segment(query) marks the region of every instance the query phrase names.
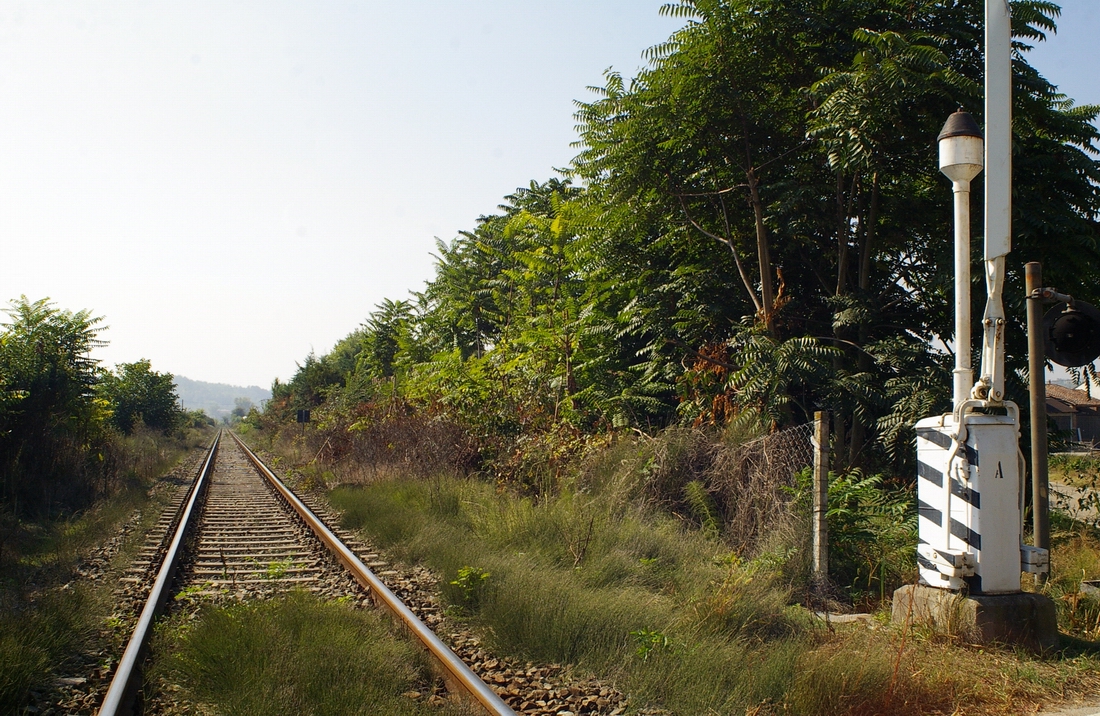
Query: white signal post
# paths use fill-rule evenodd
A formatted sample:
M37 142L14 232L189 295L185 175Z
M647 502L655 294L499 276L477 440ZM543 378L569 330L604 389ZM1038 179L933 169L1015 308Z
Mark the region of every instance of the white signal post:
M954 198L955 278L955 367L953 375L953 413L924 419L917 423L918 505L920 540L918 559L922 584L949 590L967 590L972 594L1010 594L1020 592L1020 572L1045 570L1047 553L1021 544L1024 464L1018 441L1020 423L1018 406L1004 399L1004 311L1002 301L1005 260L1011 245L1011 33L1009 9L1006 0L986 0L986 73L985 136L971 115L961 110L951 115L939 136L939 168L952 181ZM975 384L971 359L970 266L970 183L985 167L985 235L984 258L987 300L982 322L983 338L980 377Z
M955 245L954 258L955 280L955 366L953 373L953 407L957 408L969 399L974 380L971 358L970 257L970 182L982 171L984 145L980 129L970 114L960 110L949 118L938 138L940 171L952 180L954 200L954 233Z
M969 113L955 112L939 136L940 169L952 180L955 204L956 363L953 378L953 412L926 418L916 423L919 584L902 586L894 594L893 621L908 624L911 620L979 642L1017 643L1041 651L1058 644L1056 609L1049 597L1021 591L1021 572L1043 573L1049 569L1048 550L1022 544L1024 460L1019 448L1020 408L1004 398L1004 332L1006 323L1002 301L1006 258L1011 246L1011 22L1008 0L985 0L985 102L984 162L982 132ZM974 382L971 361L969 183L985 166L985 231L984 260L987 300L982 322L981 376Z

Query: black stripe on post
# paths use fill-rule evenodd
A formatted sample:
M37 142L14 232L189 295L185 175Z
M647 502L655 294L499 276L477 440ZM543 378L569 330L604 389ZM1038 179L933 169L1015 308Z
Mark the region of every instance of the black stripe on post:
M943 523L943 516L941 511L918 499L918 515L931 521L938 526L942 527Z
M942 488L943 484L943 473L930 465L918 460L917 465L917 469L918 477L929 481L937 486Z
M916 431L918 438L926 440L944 449L950 449L953 440L947 435L937 430L931 429L924 429Z
M952 535L962 540L967 544L977 550L981 551L981 535L973 530L967 527L960 522L952 518L950 521L950 531Z
M965 486L957 480L951 478L951 491L953 495L959 498L976 508L980 510L980 493L977 491Z
M979 454L975 449L968 444L964 445L967 462L976 468L979 464Z

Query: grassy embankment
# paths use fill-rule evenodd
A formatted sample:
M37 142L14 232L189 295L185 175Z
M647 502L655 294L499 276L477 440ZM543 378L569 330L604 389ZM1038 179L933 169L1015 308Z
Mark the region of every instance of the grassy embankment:
M114 560L118 565L128 561L128 554L140 544L144 531L153 524L172 493L170 489L150 490L157 478L162 475L189 450L204 447L211 434L189 431L185 438L168 439L143 432L119 440L118 490L88 510L47 520L31 521L10 519L4 526L3 550L0 554L0 713L13 713L28 702L32 691L46 694L57 676L89 675L77 655L88 650L99 635L110 631L106 623L112 611L113 581L75 579L74 570L92 549L106 542L137 509L142 513L141 521Z
M1052 521L1052 539L1053 575L1045 590L1059 604L1060 620L1066 631L1086 639L1100 640L1100 594L1081 585L1083 581L1100 579L1100 542L1097 538L1100 521L1098 514L1100 503L1096 491L1100 489L1100 456L1051 454L1049 464L1051 481L1063 483L1086 491L1067 508L1079 514L1080 519L1091 521L1091 525L1086 526L1056 515Z
M1036 705L1096 693L1100 663L1081 605L1095 603L1078 593L1081 576L1100 576L1097 534L1079 525L1056 523L1055 575L1048 588L1059 603L1064 630L1076 636L1061 653L1039 657L1003 649L975 647L947 638L891 625L884 609L869 625L828 626L796 603L806 584L805 523L796 510L788 523L777 525L746 558L735 554L714 529L694 527L644 496L644 483L654 477L653 449L659 440L622 440L579 467L554 495L531 500L477 480L448 475L411 479L386 469L373 476L360 465L328 465L328 475L313 467L306 468L313 478L355 475L367 484L340 486L329 494L334 505L345 512L345 522L400 559L427 564L445 578L443 589L455 615L470 622L500 654L546 662L566 663L613 680L632 695L635 705L662 706L677 714L746 713L836 714L909 713L1016 713Z

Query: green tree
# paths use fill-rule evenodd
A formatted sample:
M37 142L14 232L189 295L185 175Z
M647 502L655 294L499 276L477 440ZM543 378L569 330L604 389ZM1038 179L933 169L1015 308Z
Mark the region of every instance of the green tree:
M52 503L80 491L90 489L85 454L101 427L105 416L104 406L95 400L95 388L100 376L99 364L89 353L105 343L99 338L101 319L86 311L72 312L58 309L47 299L31 302L25 296L12 302L0 338L0 439L0 481L4 501L17 513L26 504L49 510Z
M239 419L244 417L250 413L255 407L252 401L246 397L238 397L233 400L235 406L231 412L232 415Z
M362 340L362 350L358 356L356 370L380 378L392 378L395 374L397 359L406 340L414 316L412 304L408 301L395 301L386 298L382 303L378 304L365 325Z
M833 411L839 466L888 462L908 473L914 420L948 407L951 355L937 346L951 345L951 191L936 167L934 140L945 118L960 105L980 114L982 2L975 0L680 0L662 9L686 24L650 53L650 65L631 80L609 71L594 100L578 104L579 152L566 179L530 183L449 243L439 242L435 276L413 301L388 301L327 357L309 356L289 385L276 384L271 410L321 405L354 414L382 394L409 400L402 407L442 411L477 435L537 435L540 431L715 422L752 414L774 425L805 420L818 407ZM1015 45L1015 253L1019 261L1042 260L1049 282L1089 300L1098 293L1100 185L1095 107L1076 107L1026 63L1027 44L1053 30L1058 6L1039 0L1013 2ZM1022 367L1022 289L1015 271L1007 277L1010 368Z
M728 359L723 381L698 381L695 386L728 395L736 407L758 409L763 398L791 406L782 420L802 420L814 406L833 409L848 463L868 461L870 439L895 454L915 411L945 407L948 356L931 349L933 339L950 343L950 192L935 168L934 139L946 116L960 105L977 108L981 74L981 3L896 0L684 0L663 8L688 24L651 52L651 66L628 83L612 72L594 100L578 107L581 152L574 165L604 221L605 258L625 284L614 293L631 332L646 344L647 374L677 380L677 365ZM1049 2L1022 0L1013 4L1016 36L1016 254L1021 260L1042 259L1055 279L1088 295L1095 291L1095 268L1071 271L1064 258L1075 253L1096 267L1098 198L1095 108L1075 108L1026 63L1024 40L1040 38L1052 27L1058 8ZM780 335L826 342L838 348L829 371L795 380L777 379L801 392L790 400L738 384L765 350L785 350ZM763 325L773 342L752 339L753 351L740 350L751 324ZM796 361L771 357L763 364L807 365L812 353Z
M125 434L130 434L137 424L141 423L150 428L166 432L176 429L181 423L184 413L180 406L173 375L169 373L160 373L153 371L149 360L142 359L136 362L119 364L115 373L108 373L104 375L100 384L100 392L109 405L111 412L110 423Z

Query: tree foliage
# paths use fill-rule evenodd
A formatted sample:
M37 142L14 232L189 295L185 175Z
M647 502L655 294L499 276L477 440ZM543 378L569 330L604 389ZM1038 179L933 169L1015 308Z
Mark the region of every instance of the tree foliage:
M80 470L85 466L72 464L70 446L85 447L91 445L98 424L106 413L106 406L96 400L95 389L99 376L98 363L88 355L91 350L102 343L99 337L101 319L86 311L73 312L57 309L46 299L32 302L24 297L12 302L0 341L0 375L3 381L3 399L0 405L0 476L3 480L3 499L17 511L21 502L48 502L64 491L53 481L66 470Z
M110 424L125 434L130 434L138 423L163 432L169 432L180 425L183 415L172 374L152 371L150 361L143 359L133 363L118 364L116 373L105 373L99 385L101 394L111 406Z
M153 372L148 361L121 365L117 375L104 371L90 352L106 343L101 339L102 319L85 310L74 312L57 308L47 298L32 302L23 296L11 303L0 333L0 510L18 514L50 512L56 507L79 505L106 489L111 470L109 455L113 436L131 430L140 416L148 426L173 431L181 416L170 375Z
M327 357L309 356L289 384L277 384L271 412L310 405L351 425L379 397L399 398L434 414L446 414L501 450L540 435L686 423L719 424L751 417L772 426L806 421L814 409L830 409L842 447L837 465L888 465L905 472L914 420L948 406L950 379L951 312L951 191L936 167L935 137L947 116L961 106L981 117L982 3L975 0L679 0L661 11L684 20L683 27L647 53L650 64L631 79L609 70L590 101L577 103L578 154L566 176L516 189L498 209L449 242L438 242L435 276L409 301L386 301ZM1014 1L1014 263L1042 260L1048 281L1087 300L1095 300L1100 253L1097 107L1077 107L1027 63L1027 50L1054 30L1058 6L1038 0ZM1010 370L1023 370L1022 273L1011 268L1008 283ZM981 207L974 205L975 236L980 236Z

